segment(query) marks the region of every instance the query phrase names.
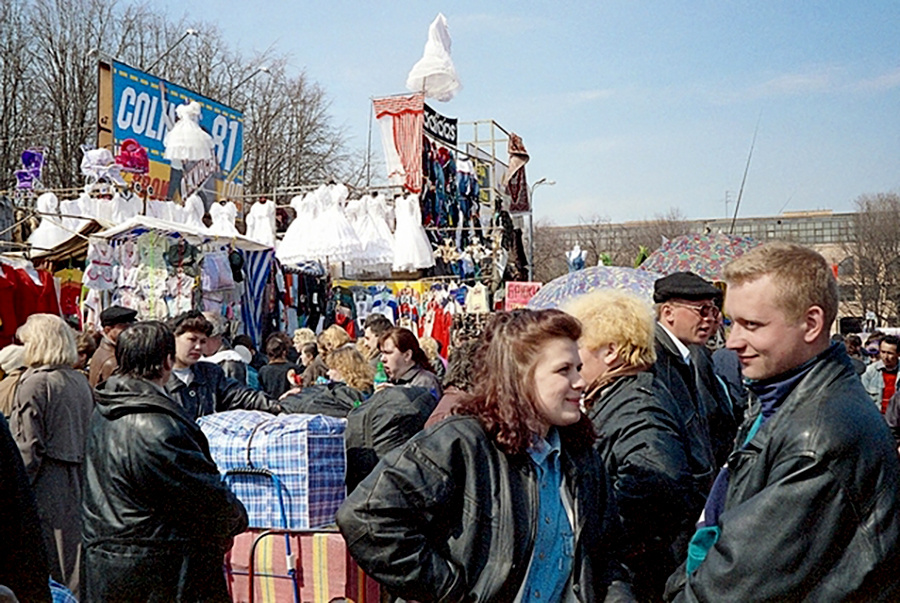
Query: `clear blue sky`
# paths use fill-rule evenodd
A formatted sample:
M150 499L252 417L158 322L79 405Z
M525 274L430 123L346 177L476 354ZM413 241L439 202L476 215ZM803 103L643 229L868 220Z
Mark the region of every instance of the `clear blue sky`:
M598 214L616 221L642 219L677 208L690 218L724 216L726 191L736 198L757 120L760 126L741 208L743 216L822 208L848 212L859 194L900 190L900 5L894 0L809 2L747 1L474 2L470 0L381 2L306 1L164 0L163 7L174 18L184 15L217 23L239 49L248 54L271 47L291 55L293 71L304 71L328 92L335 122L348 127L352 147L365 148L370 97L404 92L407 72L421 56L430 23L439 11L446 15L453 40L452 55L464 89L449 103L430 102L437 111L464 121L490 118L521 135L532 158L526 169L531 183L544 176L558 184L537 189L534 214L567 225Z

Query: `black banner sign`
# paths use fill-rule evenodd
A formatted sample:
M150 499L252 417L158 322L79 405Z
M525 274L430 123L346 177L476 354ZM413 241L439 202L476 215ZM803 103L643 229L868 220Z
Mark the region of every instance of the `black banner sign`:
M424 104L424 129L425 133L449 145L456 146L457 142L457 129L458 119L446 117L436 112L428 104Z

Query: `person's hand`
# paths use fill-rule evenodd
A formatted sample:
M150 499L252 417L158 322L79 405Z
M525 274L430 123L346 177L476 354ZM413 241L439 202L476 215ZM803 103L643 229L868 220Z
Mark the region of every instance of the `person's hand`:
M295 387L288 390L279 397L279 400L283 400L285 398L289 396L298 394L302 392L303 388L301 387Z
M382 382L384 383L376 384L373 389L377 392L389 387L393 387L394 385L393 383L387 382Z

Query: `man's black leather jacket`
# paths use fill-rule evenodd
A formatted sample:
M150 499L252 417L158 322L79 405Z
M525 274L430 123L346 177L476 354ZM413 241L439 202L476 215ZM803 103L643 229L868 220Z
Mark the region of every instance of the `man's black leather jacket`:
M897 570L900 550L900 460L884 420L864 390L842 346L832 346L794 388L772 415L745 446L737 446L728 459L730 475L723 511L719 519L720 537L700 566L688 577L683 566L670 578L668 599L678 601L900 601L900 574ZM747 414L736 441L743 443L760 411L760 403L752 394Z

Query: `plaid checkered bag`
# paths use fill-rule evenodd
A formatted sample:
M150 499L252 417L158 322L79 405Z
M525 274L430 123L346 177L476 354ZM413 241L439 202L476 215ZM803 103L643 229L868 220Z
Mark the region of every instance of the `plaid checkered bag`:
M343 436L347 420L319 415L292 414L275 416L261 411L234 410L205 416L197 421L209 441L211 455L224 477L233 470L250 468L268 470L275 479L266 475L239 473L228 475L227 480L232 490L247 509L251 528L285 528L299 530L310 530L333 524L335 514L345 497L346 460ZM286 526L283 521L281 501L283 501Z

